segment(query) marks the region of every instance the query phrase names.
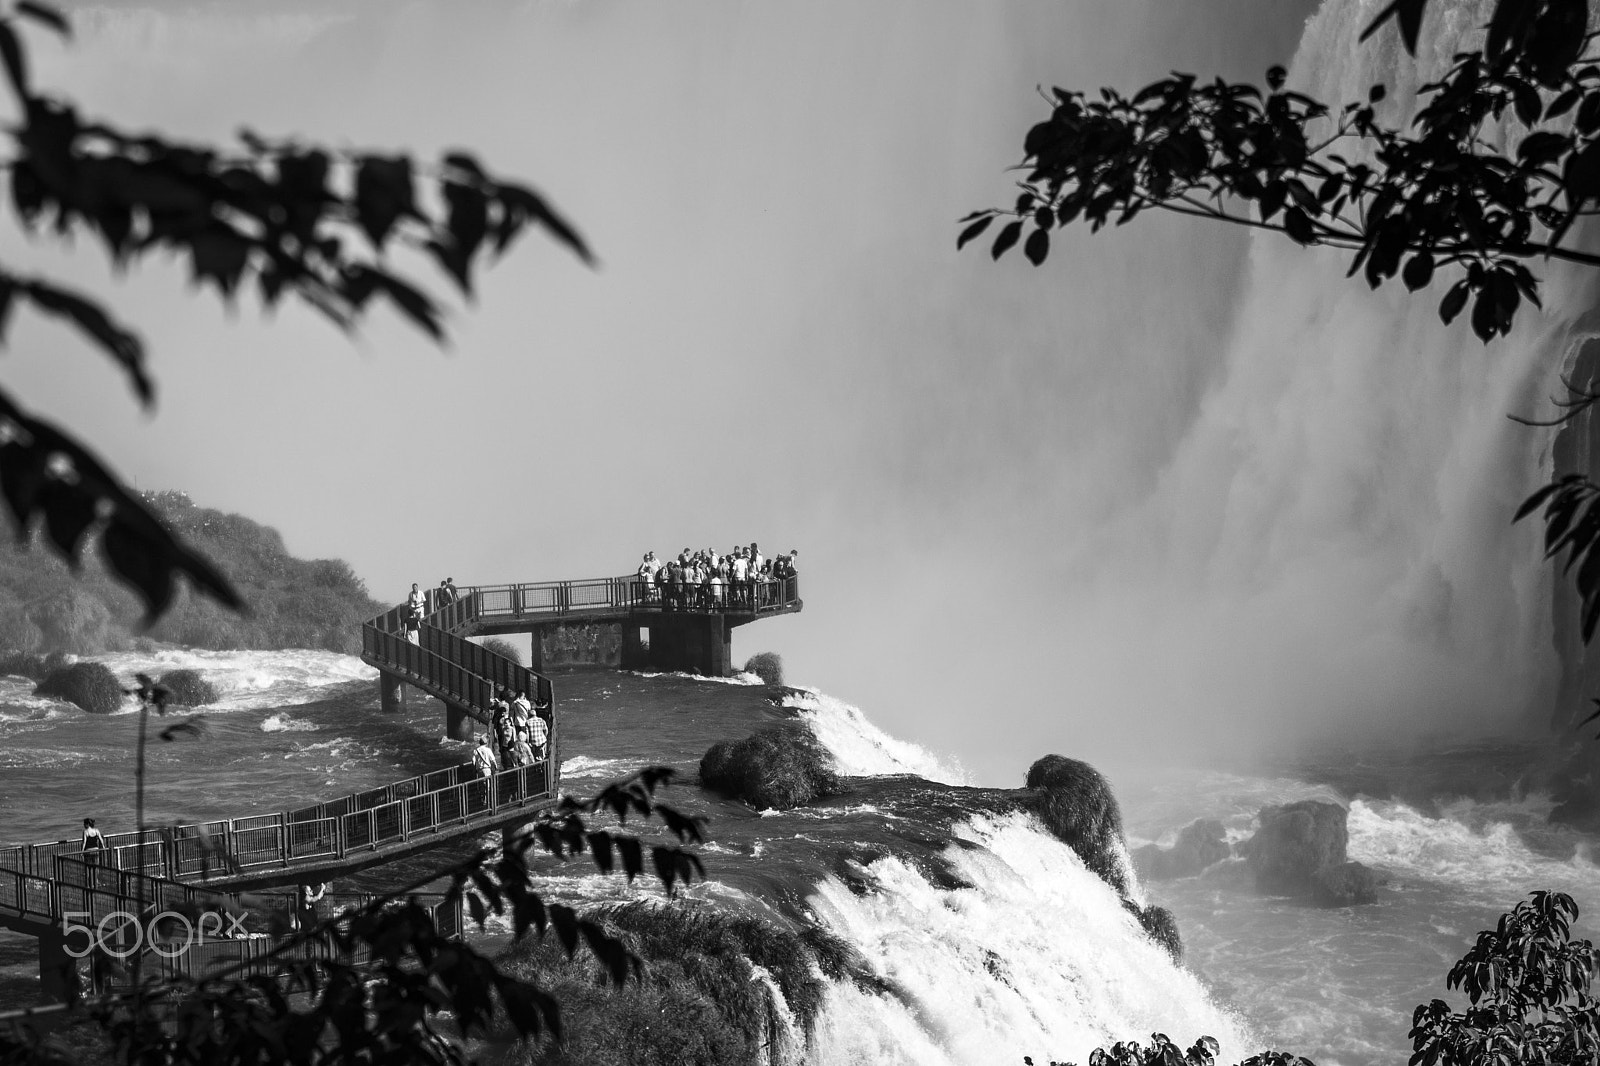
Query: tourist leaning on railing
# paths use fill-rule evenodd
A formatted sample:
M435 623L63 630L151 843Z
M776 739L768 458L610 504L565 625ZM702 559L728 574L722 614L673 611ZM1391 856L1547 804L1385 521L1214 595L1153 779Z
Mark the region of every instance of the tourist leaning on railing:
M756 543L738 546L721 556L713 548L691 553L687 548L663 564L652 551L645 554L636 574L639 585L638 597L644 603L658 603L666 610L710 609L719 610L733 605L759 609L785 603L794 598L794 587L790 580L797 575L796 550L769 560L762 556Z

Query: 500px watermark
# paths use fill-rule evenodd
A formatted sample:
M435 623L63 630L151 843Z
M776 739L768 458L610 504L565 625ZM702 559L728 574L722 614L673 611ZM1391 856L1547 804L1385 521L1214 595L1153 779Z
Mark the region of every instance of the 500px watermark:
M214 924L212 940L248 935L243 923L248 914L201 913L194 922L185 914L168 910L153 914L142 926L134 913L115 910L102 917L97 926L76 923L77 918L93 918L89 911L64 912L62 921L65 954L81 959L97 949L116 958L126 958L147 944L151 951L164 958L177 958L196 946L206 943L208 923ZM80 949L73 946L72 937L77 933L84 934L88 943Z

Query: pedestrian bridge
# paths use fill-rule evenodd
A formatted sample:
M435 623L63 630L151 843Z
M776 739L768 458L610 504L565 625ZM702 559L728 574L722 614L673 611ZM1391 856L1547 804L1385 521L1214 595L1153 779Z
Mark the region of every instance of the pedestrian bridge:
M550 740L543 760L482 778L469 763L293 809L106 836L107 846L89 863L78 838L0 847L0 926L38 939L41 993L47 1000L63 999L75 966L66 937L68 923L139 912L139 900L180 902L188 908L225 905L229 894L306 883L319 883L524 820L555 802L559 791L558 720L549 679L453 634L426 618L416 644L400 632L401 607L363 625L363 659L380 669L380 676L414 684L446 701L454 724L490 720L489 702L498 684L534 694L549 717ZM204 959L271 963L271 949L228 944L196 957L187 965L204 965Z
M481 778L469 763L294 810L106 836L108 846L88 862L77 839L0 847L0 926L39 939L41 991L47 1000L63 998L72 967L68 929L88 923L119 949L144 933L144 924L126 919L109 933L100 926L119 915L239 911L238 892L327 881L430 848L525 820L555 799L557 770L550 759ZM167 956L156 947L150 971L202 975L209 966L248 962L247 969L271 966L286 937L251 938L213 937L204 951ZM460 932L459 902L448 914L440 915L441 900L431 901L440 930Z

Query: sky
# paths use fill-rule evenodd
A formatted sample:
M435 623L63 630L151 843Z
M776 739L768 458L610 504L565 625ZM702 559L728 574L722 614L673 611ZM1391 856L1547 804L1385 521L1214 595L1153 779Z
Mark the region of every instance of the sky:
M749 543L799 553L804 612L736 630L734 656L779 651L789 678L858 704L887 731L959 757L985 783L1012 783L1039 754L1156 751L1176 739L1251 729L1252 719L1206 719L1248 689L1264 716L1330 679L1285 666L1285 687L1260 690L1250 652L1293 659L1329 641L1292 604L1177 612L1158 580L1183 554L1139 558L1153 499L1166 531L1182 530L1184 451L1239 371L1228 358L1260 259L1243 234L1178 218L1145 218L1125 230L1060 234L1044 268L954 248L959 216L1010 200L1023 132L1048 113L1040 87L1133 89L1175 68L1244 79L1293 58L1314 3L1277 0L733 3L568 2L250 4L222 1L72 6L78 35L66 48L34 36L36 80L123 124L224 141L240 129L423 157L466 146L497 173L531 182L574 221L599 257L593 270L535 234L484 275L474 304L455 302L443 351L382 309L352 339L298 307L227 306L190 288L182 265L152 261L117 277L89 240L67 248L0 229L5 255L98 292L145 336L160 400L144 413L110 364L53 325L17 316L0 376L27 406L75 428L139 488L172 489L276 527L296 555L348 559L378 598L399 601L411 583L495 584L629 573L643 552ZM1320 525L1291 554L1322 588L1346 585L1339 567L1319 569ZM1333 441L1324 468L1383 462ZM1346 542L1368 524L1361 516L1318 514ZM1229 633L1217 645L1191 641L1197 628ZM1253 527L1268 540L1284 527L1272 516ZM1126 577L1140 593L1107 596Z

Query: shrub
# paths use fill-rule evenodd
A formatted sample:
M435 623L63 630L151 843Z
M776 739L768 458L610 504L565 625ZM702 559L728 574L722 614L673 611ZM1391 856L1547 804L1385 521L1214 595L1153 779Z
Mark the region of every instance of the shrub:
M199 707L216 703L221 696L215 685L203 679L198 670L188 668L169 671L160 677L159 684L169 690L169 699L171 703L187 707Z
M720 741L707 751L699 764L702 785L760 809L767 808L787 809L842 790L831 756L810 731L803 728L776 727L752 735L738 742Z
M497 637L484 640L480 643L485 649L508 659L520 665L525 665L522 653L519 648L506 640Z
M0 675L19 676L30 678L37 682L43 680L53 669L46 656L23 651L10 651L0 654Z
M594 969L593 961L571 962L549 947L533 944L507 952L518 960L510 969L528 969L561 1000L567 1043L537 1052L529 1058L540 1063L738 1063L798 1060L797 1049L783 1048L784 1027L768 985L757 978L758 967L768 974L803 1031L819 1016L829 980L852 980L869 991L883 991L882 985L851 946L825 931L809 927L799 931L761 916L734 913L693 904L640 901L604 906L585 915L620 937L644 964L643 980L615 989L598 989L586 974Z
M1123 838L1120 808L1106 779L1089 764L1058 755L1046 755L1030 766L1025 780L1026 788L1036 791L1027 804L1053 834L1076 852L1088 868L1124 896L1129 894L1129 863Z
M90 713L106 714L118 710L123 706L124 694L121 684L109 668L99 662L79 662L52 671L35 689L33 694L71 701Z
M779 686L785 684L781 657L776 652L762 652L751 657L744 666L744 672L756 674L768 685Z

